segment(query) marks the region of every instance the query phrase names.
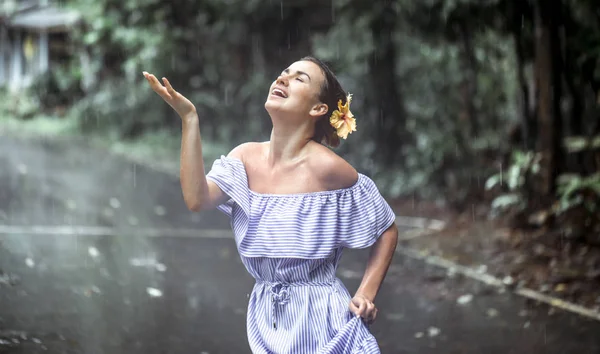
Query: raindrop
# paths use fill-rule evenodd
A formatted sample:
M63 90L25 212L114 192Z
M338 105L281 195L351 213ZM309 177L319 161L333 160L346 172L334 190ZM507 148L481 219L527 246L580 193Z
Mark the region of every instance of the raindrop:
M225 97L225 104L228 105L229 105L229 88L227 87L226 86L224 91Z
M283 1L281 1L280 4L281 13L281 17L282 21L284 19L283 10Z
M32 268L36 265L35 264L34 260L30 258L26 258L25 262L28 267Z
M135 189L136 185L136 166L137 165L133 164L133 172L132 170L133 176L133 186Z

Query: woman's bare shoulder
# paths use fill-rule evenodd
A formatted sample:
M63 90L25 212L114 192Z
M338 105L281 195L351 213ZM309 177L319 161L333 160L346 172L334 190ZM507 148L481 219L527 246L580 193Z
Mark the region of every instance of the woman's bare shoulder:
M353 186L358 181L358 173L352 165L336 153L325 147L316 149L311 164L311 168L316 174L323 185L329 190L343 189Z
M234 148L228 153L227 157L236 158L243 161L245 156L251 156L255 154L263 149L265 142L247 142L239 145Z

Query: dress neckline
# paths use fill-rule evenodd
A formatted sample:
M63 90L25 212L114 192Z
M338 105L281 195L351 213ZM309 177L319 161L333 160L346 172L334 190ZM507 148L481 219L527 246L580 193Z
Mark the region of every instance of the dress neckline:
M220 158L232 161L240 165L244 173L246 180L247 189L249 192L251 194L258 197L274 197L283 198L302 197L335 195L338 194L352 191L360 186L366 176L364 174L358 173L358 178L356 182L352 185L348 187L330 190L317 191L313 192L293 193L262 193L254 191L249 187L248 178L247 172L244 163L240 159L233 157L223 156Z

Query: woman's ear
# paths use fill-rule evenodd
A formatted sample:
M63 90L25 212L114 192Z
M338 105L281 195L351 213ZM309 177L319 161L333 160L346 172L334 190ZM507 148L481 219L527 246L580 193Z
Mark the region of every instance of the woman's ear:
M313 106L310 112L310 114L311 116L316 118L324 115L328 112L328 108L327 104L322 103L316 104L318 105Z

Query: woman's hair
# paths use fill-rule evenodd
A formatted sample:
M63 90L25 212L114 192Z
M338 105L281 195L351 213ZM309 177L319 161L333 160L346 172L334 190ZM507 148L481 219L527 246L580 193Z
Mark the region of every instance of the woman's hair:
M328 108L328 112L319 118L315 124L315 131L312 139L315 141L334 148L340 145L340 140L336 133L335 129L330 125L329 118L335 109L337 109L338 101L342 99L342 104L346 104L346 94L335 75L327 65L323 61L311 56L306 56L301 59L301 61L309 61L314 63L320 67L325 77L319 95L319 100L323 103L327 104Z

